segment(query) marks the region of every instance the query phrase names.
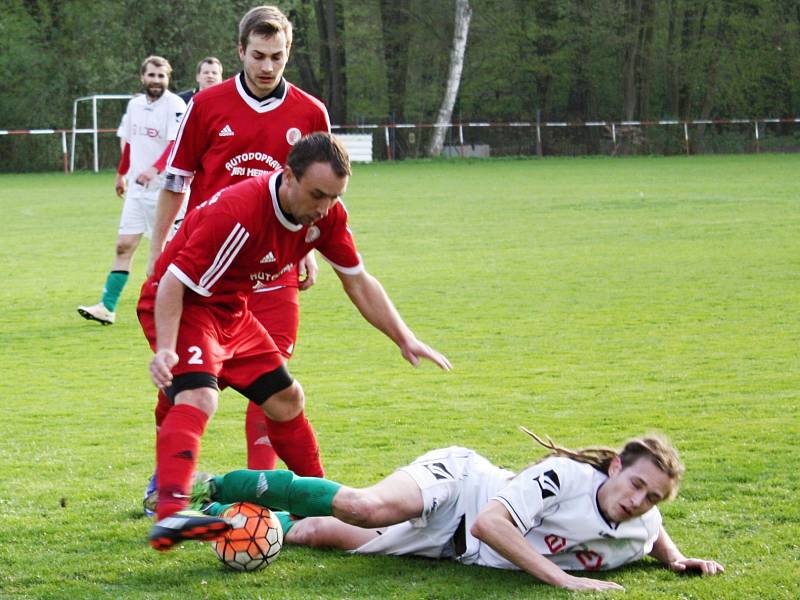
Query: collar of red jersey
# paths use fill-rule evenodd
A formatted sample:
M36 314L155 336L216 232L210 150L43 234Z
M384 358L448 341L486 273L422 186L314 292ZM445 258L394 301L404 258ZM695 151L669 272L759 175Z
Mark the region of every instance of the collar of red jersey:
M265 113L273 110L277 108L282 104L288 93L289 85L284 78L279 85L278 91L283 92L276 95L270 95L263 99L258 99L253 96L245 86L243 82L244 73L242 72L235 77L235 82L237 91L241 98L255 111L259 113Z
M278 197L278 182L283 171L279 170L274 172L270 177L269 182L269 189L272 201L274 212L279 222L288 230L294 232L299 231L304 227L300 224L293 223L287 219L279 204Z

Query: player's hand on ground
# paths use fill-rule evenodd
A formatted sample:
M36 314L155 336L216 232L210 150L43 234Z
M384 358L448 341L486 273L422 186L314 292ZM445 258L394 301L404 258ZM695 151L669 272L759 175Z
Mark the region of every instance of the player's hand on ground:
M172 375L171 368L177 363L179 358L177 354L170 350L160 350L156 352L150 364L150 372L152 381L157 387L162 389L171 385L172 379Z
M302 291L307 290L315 284L319 270L314 251L312 250L298 262L298 268L299 290Z
M715 575L720 573L724 573L725 569L721 564L713 560L709 560L694 558L688 558L680 560L674 561L668 565L671 570L676 573L687 572L698 572L703 575Z
M125 193L127 184L126 179L124 175L119 175L119 173L116 177L115 186L115 191L119 198L123 198Z
M625 591L624 587L614 582L610 581L599 580L583 577L569 576L559 587L573 591Z
M434 363L443 370L448 371L452 369L450 361L442 354L423 343L415 339L401 347L401 352L404 358L415 367L419 365L421 359L427 359Z
M139 174L136 179L136 183L145 187L153 180L158 176L158 171L155 166L151 166L146 169Z

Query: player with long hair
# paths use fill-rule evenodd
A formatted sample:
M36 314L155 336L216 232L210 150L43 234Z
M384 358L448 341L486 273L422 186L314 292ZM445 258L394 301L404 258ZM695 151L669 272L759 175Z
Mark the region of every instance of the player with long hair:
M324 479L298 477L288 471L237 471L211 478L196 487L196 499L208 514L219 514L231 503L245 501L279 509L287 543L348 550L358 554L413 555L456 560L465 564L521 570L548 584L572 590L614 590L623 588L615 582L571 575L568 571L596 571L616 568L650 555L675 572L695 571L708 576L725 571L717 561L685 557L665 531L657 504L676 496L684 468L674 447L664 438L655 434L629 440L619 451L601 446L572 451L524 430L551 453L517 474L496 466L474 451L460 446L430 451L371 487L355 489ZM292 520L291 515L312 517Z

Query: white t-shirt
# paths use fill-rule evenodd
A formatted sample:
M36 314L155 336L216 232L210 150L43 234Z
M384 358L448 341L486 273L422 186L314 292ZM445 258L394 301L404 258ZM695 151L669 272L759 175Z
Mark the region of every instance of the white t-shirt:
M166 90L160 98L150 103L146 94L137 95L128 102L126 113L118 131L118 136L127 140L130 146L130 167L127 174L129 190L142 187L135 184L135 179L140 173L154 164L163 153L170 141L176 140L180 122L186 110L186 104L178 95ZM159 189L162 185L162 176L151 181L147 189Z
M597 503L597 490L608 477L589 465L566 458L552 457L530 467L509 481L489 474L471 478L475 483L465 494L467 551L458 559L464 563L507 569L517 569L515 565L469 534L469 528L480 511L490 499L498 501L508 510L520 532L534 549L564 570L599 570L612 569L640 559L651 551L660 531L661 515L656 507L639 517L617 524L608 523L600 512Z

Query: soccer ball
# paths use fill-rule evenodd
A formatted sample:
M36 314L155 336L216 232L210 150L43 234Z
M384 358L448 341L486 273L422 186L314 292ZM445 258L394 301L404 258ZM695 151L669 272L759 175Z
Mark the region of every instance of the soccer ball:
M221 539L211 542L217 556L228 568L239 571L254 571L262 568L274 561L281 549L283 542L283 530L277 517L269 509L250 503L242 502L233 505L224 511L221 516L230 520L234 526Z

